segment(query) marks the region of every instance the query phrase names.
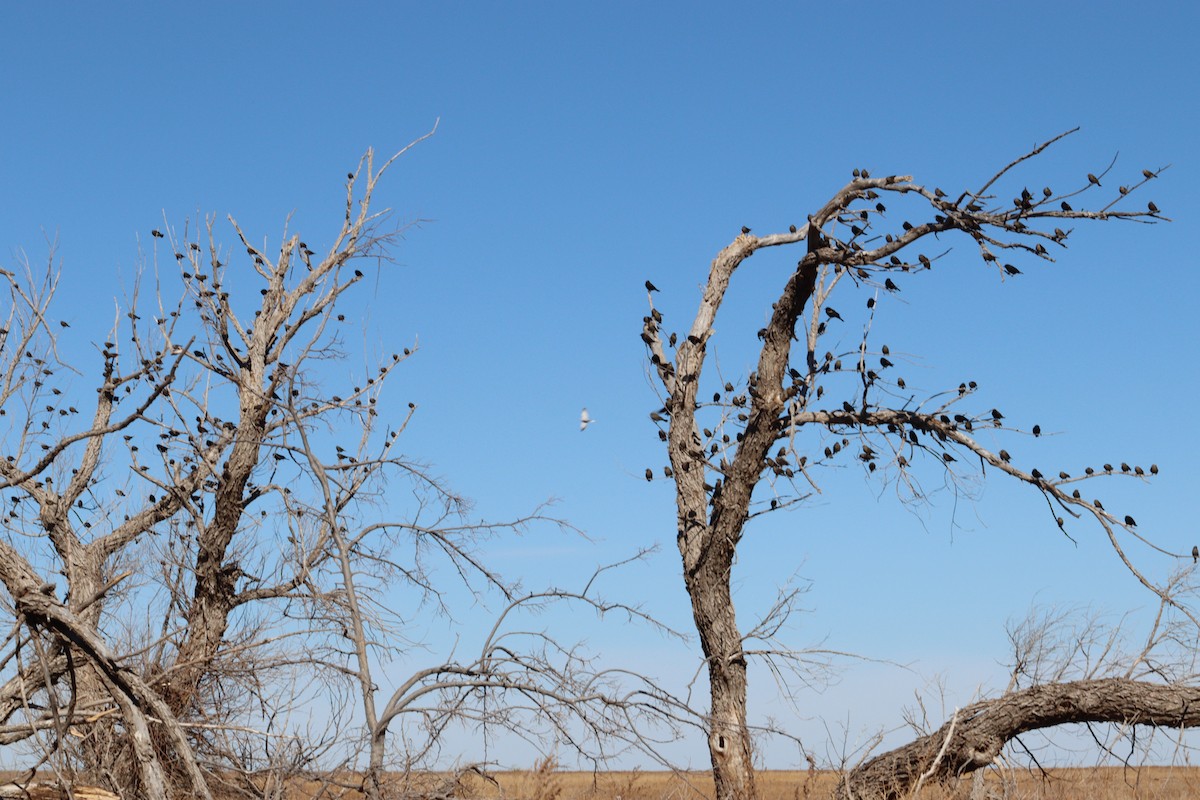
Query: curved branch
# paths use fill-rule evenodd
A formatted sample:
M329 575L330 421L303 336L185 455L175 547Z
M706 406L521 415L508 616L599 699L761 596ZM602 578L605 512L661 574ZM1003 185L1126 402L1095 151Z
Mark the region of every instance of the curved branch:
M1009 741L1026 732L1074 723L1108 723L1157 726L1176 729L1200 727L1200 687L1161 684L1117 678L1040 685L973 704L956 713L955 718L935 732L875 758L848 772L835 791L835 797L888 800L907 796L925 774L942 783L992 764Z

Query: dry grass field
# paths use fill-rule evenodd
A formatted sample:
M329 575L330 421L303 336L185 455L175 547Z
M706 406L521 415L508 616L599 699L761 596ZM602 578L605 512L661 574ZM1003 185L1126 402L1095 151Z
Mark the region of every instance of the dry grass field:
M712 795L711 779L707 773L675 774L667 772L615 772L601 773L561 772L546 768L496 774L498 786L474 776L462 783L460 797L499 800L698 800ZM1009 785L1002 785L997 775L990 775L980 797L1019 800L1117 800L1121 798L1176 800L1200 797L1200 769L1161 767L1146 767L1134 771L1116 768L1054 769L1048 778L1025 771L1010 775ZM829 797L838 779L835 772L767 771L757 774L761 800L803 800ZM929 787L918 796L924 800L947 800L971 797L972 782L969 778L956 787Z
M701 800L712 796L711 779L707 772L677 773L658 771L609 772L599 773L560 771L549 761L529 770L496 773L486 778L470 772L453 785L449 776L430 774L409 777L408 781L397 778L393 787L400 796L454 798L466 800ZM1200 797L1200 768L1166 767L1145 767L1138 769L1104 768L1056 768L1047 776L1024 771L1010 773L1004 782L994 773L989 774L984 787L975 788L970 778L953 787L926 787L917 800L1121 800L1132 797L1147 800L1181 800ZM757 774L761 800L805 800L829 797L838 775L830 771L764 771ZM314 786L297 787L290 795L295 800L324 799L357 800L359 793ZM18 777L15 773L0 774L0 783Z

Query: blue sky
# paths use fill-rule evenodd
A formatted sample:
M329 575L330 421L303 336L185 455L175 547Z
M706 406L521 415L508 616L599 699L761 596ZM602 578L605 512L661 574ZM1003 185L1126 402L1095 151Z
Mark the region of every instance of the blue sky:
M672 488L641 473L666 461L647 413L659 405L645 374L640 331L647 277L657 284L668 328L689 326L710 259L746 225L763 234L801 222L860 166L959 189L974 186L1035 143L1077 125L1083 128L1020 174L1033 186L1074 184L1118 155L1117 176L1173 164L1147 191L1173 225L1083 225L1062 258L1002 284L961 246L885 306L875 333L909 358L908 383L933 391L973 378L981 384L980 409L999 405L1012 421L1062 435L1010 440L1025 462L1073 471L1108 460L1159 464L1163 474L1149 486L1114 480L1100 491L1164 546L1183 553L1200 537L1189 502L1200 436L1185 409L1197 391L1193 302L1200 285L1187 235L1197 217L1195 139L1200 94L1192 39L1200 21L1191 4L1055 3L755 4L744 9L716 3L212 3L198 4L7 4L0 12L0 92L7 118L0 140L0 258L8 268L22 249L37 263L55 236L65 277L58 313L98 341L108 330L151 228L232 213L252 237L278 242L285 217L311 244L335 233L344 176L368 146L390 154L439 123L436 135L403 157L379 196L410 229L367 297L363 340L345 369L358 375L370 353L421 343L388 395L396 414L418 403L405 451L430 462L489 519L521 514L548 497L592 542L543 533L494 545L498 564L531 584L569 581L597 564L656 542L663 549L613 593L629 593L682 629L690 623L676 563ZM806 508L762 522L747 540L737 566L739 613L748 621L792 574L813 584L789 638L907 664L908 670L847 665L837 686L802 698L788 725L820 756L829 719L857 733L900 724L899 706L944 670L954 705L1004 683L1005 624L1035 603L1119 610L1153 608L1092 527L1078 526L1075 544L1057 533L1037 494L1002 481L986 482L973 502L945 491L925 510L902 506L891 487L848 467L833 474ZM720 370L745 379L754 337L795 256L759 255L739 272L717 326ZM613 660L641 658L666 677L692 673L692 654L648 634L623 632L592 642ZM797 765L795 749L773 744L764 758L773 768ZM1149 574L1161 578L1179 563L1136 552ZM754 694L760 714L777 707L764 671ZM585 404L598 422L581 435L576 418ZM694 740L682 756L703 765L703 742Z

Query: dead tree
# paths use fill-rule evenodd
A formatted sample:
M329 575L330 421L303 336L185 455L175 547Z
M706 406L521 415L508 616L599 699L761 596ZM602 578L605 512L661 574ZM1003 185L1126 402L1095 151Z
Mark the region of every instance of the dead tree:
M1003 692L954 711L949 720L935 730L923 732L911 742L844 770L834 797L885 800L914 796L926 785L951 786L965 777L1001 762L1002 750L1015 741L1040 766L1019 737L1030 732L1051 734L1056 727L1073 724L1088 726L1101 750L1129 766L1135 743L1151 739L1137 733L1148 727L1172 736L1200 725L1200 716L1195 707L1200 698L1196 681L1195 623L1175 603L1193 588L1188 586L1189 571L1173 575L1149 631L1138 650L1127 652L1124 646L1133 638L1121 623L1111 626L1092 614L1081 619L1076 612L1034 611L1026 621L1008 631L1013 646L1010 683ZM1111 744L1102 743L1093 730L1095 724L1111 725L1127 746L1119 756Z
M670 460L666 473L676 486L677 542L710 684L709 745L718 799L756 797L746 705L747 657L733 608L730 581L736 551L753 517L791 506L804 497L803 487L818 485L820 467L853 460L871 473L889 476L914 497L921 495L912 467L924 459L955 481L970 472L996 471L1027 485L1046 499L1052 521L1061 529L1080 517L1096 521L1130 571L1151 590L1163 594L1126 556L1121 537L1142 538L1132 517L1106 511L1100 501L1081 495L1081 483L1115 469L1075 476L1018 465L1005 449L993 454L975 435L978 429L1017 431L998 409L979 408L973 381L919 400L898 374L897 356L869 341L869 324L857 349L835 354L821 345L828 330L846 322L832 303L836 289L840 307L865 303L869 316L907 281L928 279L949 240L965 242L977 250L984 266L1004 282L1065 247L1077 221L1121 220L1148 223L1165 219L1152 201L1138 208L1128 196L1156 178L1162 170L1145 170L1119 189L1109 168L1063 191L1022 188L1012 196L998 194L1028 162L1068 133L1025 152L975 189L949 193L905 175L875 176L857 169L848 183L786 232L756 235L746 227L712 262L696 316L687 332L664 334L662 313L654 306L654 284L646 283L651 308L640 332L661 391L662 407L651 413ZM762 343L757 363L744 385L714 384L701 379L716 317L737 269L760 249L795 245L801 252L758 335ZM1122 465L1120 473L1146 480L1158 470Z
M601 759L615 742L653 752L653 733L639 719L670 729L689 720L686 709L637 676L599 668L570 640L546 631L506 628L527 610L552 602L578 602L599 613L649 621L636 608L600 599L594 586L529 594L490 569L477 548L486 538L553 520L540 511L504 524L488 524L467 516L468 505L398 447L416 408L383 414L383 388L416 346L382 356L357 380L345 378L343 342L357 315L351 305L372 267L383 266L396 231L373 205L377 183L399 154L379 165L370 150L345 181L344 215L325 246L313 246L287 230L276 248L258 244L230 217L236 247L221 245L215 218L197 228L152 230L147 264L95 356L82 356L69 323L53 317L57 270L0 271L12 299L0 338L0 500L1 613L13 623L0 660L0 743L32 742L65 788L84 780L136 797L284 796L288 778L305 777L381 795L388 732L412 718L423 741L396 760L407 766L438 750L441 732L455 724L485 723L573 745ZM499 599L499 619L473 658L429 659L381 701L377 665L406 643L403 626L419 616L445 611L446 581L458 581L478 604ZM283 722L340 691L358 691L363 719L334 708L335 723L315 735ZM364 781L345 779L367 752ZM415 598L410 607L389 608L403 590ZM304 687L331 685L326 697Z
M329 533L305 540L303 548L280 548L275 533L286 531L299 430L331 431L348 420L374 418L378 387L403 356L387 358L360 385L332 390L322 381L320 362L339 356L346 319L343 297L366 278L360 264L379 263L397 230L384 228L386 214L371 207L379 179L400 154L379 165L370 151L346 178L344 217L322 254L289 232L275 251L252 242L231 217L237 249L220 244L214 218L199 230L151 231L150 263L99 350L94 397L72 393L70 382L89 367L69 359L69 323L50 317L58 272L3 271L12 301L0 340L0 397L9 424L0 465L6 531L1 576L19 626L10 643L26 655L0 688L0 729L8 742L52 730L48 751L73 754L57 766L82 765L121 791L158 797L183 791L207 797L207 782L228 773L230 753L221 751L216 733L245 724L243 699L260 691L272 662L251 657L281 638L264 625L302 595L311 574L334 556ZM163 611L160 619L129 641L101 624L123 582L140 583L138 601ZM213 768L201 776L193 752ZM62 589L48 577L54 571L66 578ZM312 633L291 623L287 636ZM181 287L174 301L165 286Z

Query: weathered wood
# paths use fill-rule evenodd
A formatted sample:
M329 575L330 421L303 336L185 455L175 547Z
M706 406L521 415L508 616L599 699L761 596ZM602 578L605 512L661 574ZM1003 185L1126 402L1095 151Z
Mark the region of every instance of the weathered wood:
M937 731L873 759L848 773L834 792L838 800L892 800L908 795L923 774L929 773L928 781L944 781L971 773L993 763L1006 743L1022 733L1073 723L1111 723L1155 726L1175 729L1200 727L1200 687L1153 683L1115 678L1040 685L974 704L960 710Z

